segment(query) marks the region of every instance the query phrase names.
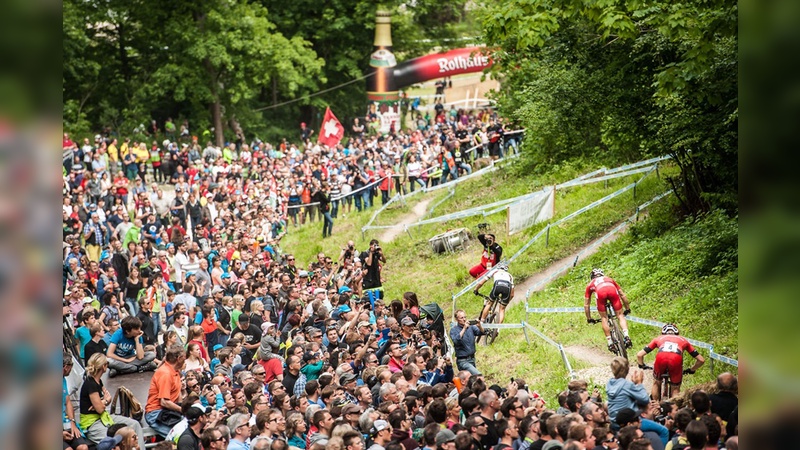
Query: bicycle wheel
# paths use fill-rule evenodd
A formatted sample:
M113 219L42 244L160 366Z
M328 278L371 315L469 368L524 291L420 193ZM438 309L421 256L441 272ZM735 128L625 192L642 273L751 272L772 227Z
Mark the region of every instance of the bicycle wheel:
M486 333L483 343L487 346L493 343L497 336L497 329L488 329ZM485 323L494 324L496 320L496 315L493 310L486 318Z
M628 359L627 350L626 345L625 347L624 339L621 335L618 328L614 326L611 331L612 335L612 340L617 349L617 354L627 360Z

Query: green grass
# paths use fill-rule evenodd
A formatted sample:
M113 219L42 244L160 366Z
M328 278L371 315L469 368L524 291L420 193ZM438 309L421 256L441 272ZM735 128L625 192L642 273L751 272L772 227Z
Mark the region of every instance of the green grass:
M738 359L738 314L737 221L715 212L694 222L688 221L671 228L668 203L654 207L653 218L635 225L630 232L609 244L541 292L532 294L529 302L532 307L569 307L582 306L585 287L591 267L601 267L620 284L628 296L635 316L666 322L676 322L684 336L713 344L715 352ZM533 336L531 346L526 345L521 332L508 331L490 348L479 349L479 357L492 358L492 354L507 355L511 352L519 352L537 363L515 365L513 373L526 379L541 380L540 391L552 399L562 388L566 373L556 350ZM605 342L599 327L586 325L583 313L530 315L527 321L564 346L581 344L605 352ZM660 333L657 328L629 322L635 352ZM687 379L689 385L705 383L715 378L704 366L698 373ZM507 312L506 323L524 321L524 305L520 303ZM503 370L491 365L486 375L502 379ZM716 373L729 370L735 372L735 368L716 362ZM570 358L575 370L588 366L583 362ZM707 365L711 363L706 350L698 350L707 358ZM652 355L645 359L652 365Z
M530 303L536 306L581 306L588 270L593 266L601 266L622 285L632 302L635 315L665 321L677 321L685 335L714 344L716 352L735 357L738 351L737 271L719 269L716 263L722 257L731 262L729 241L737 235L736 223L714 216L692 224L669 223L668 199L651 207L653 218L643 222L547 288L543 293L532 296ZM504 212L487 217L478 216L462 220L411 228L413 239L404 233L390 243L382 243L387 259L383 272L387 300L400 298L405 291L416 291L422 303L437 302L448 314L451 309L451 296L472 281L466 271L479 260L480 248L476 241L455 254L434 254L428 246L428 238L451 229L465 227L473 231L479 222L489 222L508 258L546 225L539 224L512 236L506 234L506 217ZM600 236L633 213L636 206L667 189L663 181L652 173L637 188L636 199L630 191L551 230L549 245L542 239L535 243L510 268L518 283ZM520 330L506 330L492 347L479 349L479 366L491 381L502 382L513 376L525 378L550 398L563 388L565 373L558 351L534 336L527 346ZM543 176L515 176L511 167L457 185L455 196L437 207L436 216L516 196L573 178L596 168L579 165L564 164ZM371 238L380 236L384 230L369 230L362 239L361 230L379 205L362 213L353 212L335 221L333 237L321 241L321 223L290 229L283 243L284 248L293 250L300 263L310 263L320 250L335 257L348 239L353 239L359 249L364 249ZM587 327L581 315L561 314L529 318L532 324L563 345L579 344L602 349L603 341L599 327ZM640 178L641 174L560 191L556 195L556 220ZM396 223L424 198L430 198L429 208L447 195L447 189L415 196L406 204L394 203L374 221L377 226ZM655 328L632 324L631 330L637 349L658 332ZM467 294L458 299L457 306L476 316L482 303L477 297ZM524 315L522 303L508 310L506 322L520 322ZM709 381L711 376L706 370L692 377L693 382ZM677 168L666 166L660 169L661 174L676 174ZM585 362L572 360L575 370L588 366ZM723 331L715 328L729 324ZM735 245L732 261L736 261Z

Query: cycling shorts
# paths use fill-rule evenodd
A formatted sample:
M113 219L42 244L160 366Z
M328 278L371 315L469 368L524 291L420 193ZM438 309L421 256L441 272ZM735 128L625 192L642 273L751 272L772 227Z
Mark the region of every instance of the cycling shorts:
M497 280L494 284L489 296L492 300L496 300L502 296L502 300L498 302L503 306L507 306L510 301L511 292L512 288L512 284L508 281L502 280Z
M612 307L616 312L622 309L622 303L620 298L616 290L606 290L601 292L596 292L597 297L597 301L596 303L598 311L602 312L606 312L606 308L605 303L607 298L610 302Z
M670 383L674 385L678 385L682 383L683 359L682 355L668 352L659 352L656 357L653 367L653 375L655 379L660 381L661 375L665 373L669 374Z

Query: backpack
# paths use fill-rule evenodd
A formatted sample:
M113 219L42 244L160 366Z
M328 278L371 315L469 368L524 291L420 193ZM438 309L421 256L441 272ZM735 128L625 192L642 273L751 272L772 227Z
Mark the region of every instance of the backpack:
M142 405L128 388L121 386L117 390L112 401L110 413L117 414L117 401L119 398L120 407L119 414L133 419L138 421L141 420L144 414L144 410Z

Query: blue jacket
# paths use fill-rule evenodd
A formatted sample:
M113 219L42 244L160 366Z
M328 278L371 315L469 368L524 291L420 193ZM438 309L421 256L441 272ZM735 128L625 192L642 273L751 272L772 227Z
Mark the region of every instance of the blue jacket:
M669 438L669 430L664 426L656 422L647 419L641 418L641 424L640 429L644 432L650 431L656 433L659 437L663 444L666 445Z
M624 378L611 378L606 385L606 390L608 398L608 411L609 417L612 421L616 421L617 412L624 408L630 408L636 411L640 411L642 406L649 405L650 397L644 386L640 384L638 385Z

